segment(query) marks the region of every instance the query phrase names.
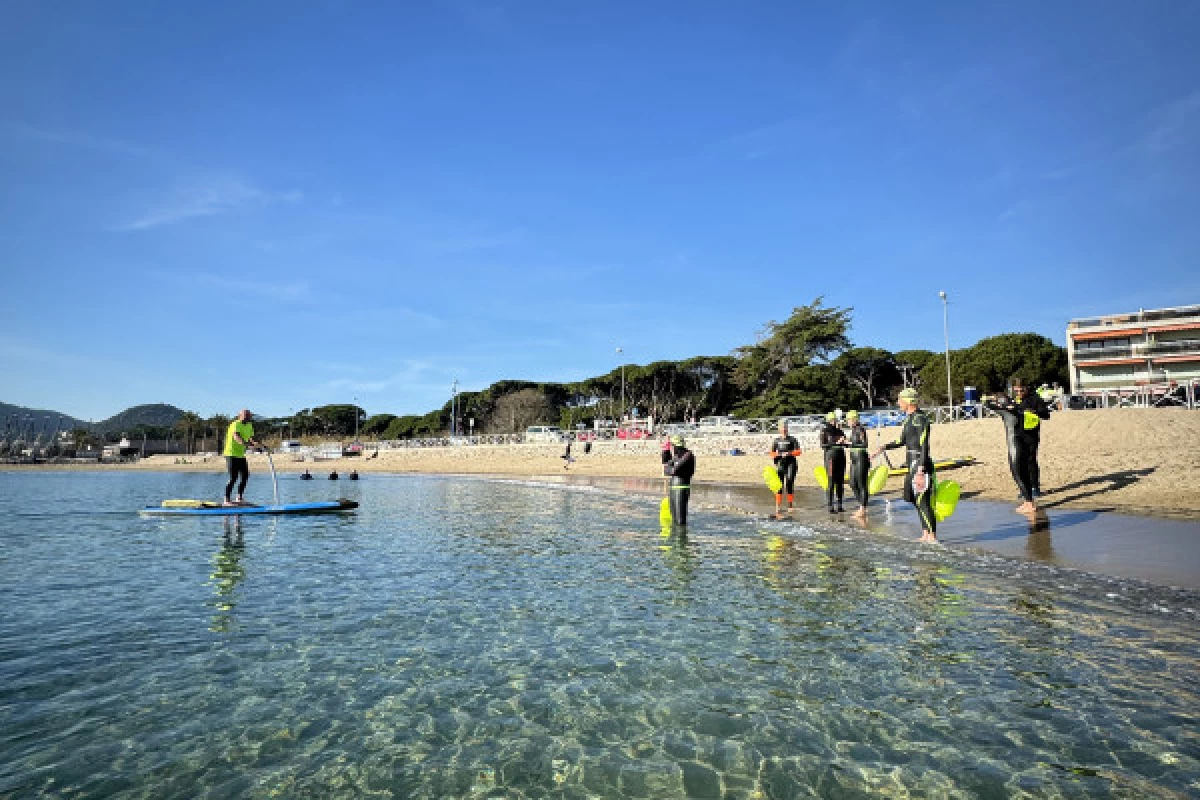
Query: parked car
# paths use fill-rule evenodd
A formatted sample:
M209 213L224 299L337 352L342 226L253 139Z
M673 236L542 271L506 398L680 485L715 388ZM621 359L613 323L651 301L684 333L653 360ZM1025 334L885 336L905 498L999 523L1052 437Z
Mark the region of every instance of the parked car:
M742 420L738 420L731 416L709 416L700 419L697 426L697 432L701 434L741 434L749 432L749 425Z
M820 418L812 416L794 416L792 417L784 417L779 421L784 422L788 425L789 433L793 434L803 432L816 432L821 430L823 424Z
M524 440L528 443L557 443L565 440L566 436L560 427L556 426L531 426L526 429Z

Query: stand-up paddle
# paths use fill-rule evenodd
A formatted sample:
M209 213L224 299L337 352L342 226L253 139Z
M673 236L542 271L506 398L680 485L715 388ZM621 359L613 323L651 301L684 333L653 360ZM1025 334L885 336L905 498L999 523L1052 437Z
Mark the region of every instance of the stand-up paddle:
M277 477L272 458L269 448L264 448L266 452L271 474L273 486L273 498L275 506L280 506Z

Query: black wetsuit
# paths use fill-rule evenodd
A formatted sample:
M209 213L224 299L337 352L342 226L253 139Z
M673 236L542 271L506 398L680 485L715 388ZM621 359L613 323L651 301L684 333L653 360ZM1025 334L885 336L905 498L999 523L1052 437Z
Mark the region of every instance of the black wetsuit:
M1025 397L1017 406L1023 417L1021 427L1027 441L1030 477L1033 492L1035 496L1041 495L1040 478L1040 469L1038 463L1038 450L1040 442L1041 421L1050 419L1050 410L1043 398L1034 392L1026 390Z
M870 456L868 448L868 432L861 424L855 423L850 428L848 439L850 456L850 483L852 491L861 508L866 508L869 498L868 478L870 465Z
M225 498L227 502L231 501L231 492L236 482L239 498L243 494L248 481L249 474L247 457L226 456L227 470L229 478L225 491Z
M904 489L904 499L916 506L924 530L936 535L936 520L932 506L935 477L934 465L930 456L929 437L931 424L926 414L918 409L907 417L898 439L884 446L887 450L905 446L908 471L905 478ZM924 491L918 494L914 490L913 482L917 469L923 467L926 479Z
M1030 466L1033 453L1030 448L1030 439L1022 433L1022 413L1017 405L1008 397L1000 401L988 401L983 405L999 415L1005 425L1007 446L1010 471L1017 486L1022 499L1027 502L1032 502L1034 497L1034 485Z
M671 477L668 493L669 503L673 524L686 525L688 505L690 498L690 485L695 469L696 462L694 454L685 447L672 446L670 458L664 462L664 475Z
M820 444L824 452L824 463L828 480L826 490L827 505L831 511L841 511L843 502L846 462L844 439L844 432L838 427L831 423L826 423L820 434ZM836 495L836 510L834 501Z
M782 494L786 493L789 507L792 505L794 496L794 485L798 467L796 458L793 453L800 450L800 446L796 438L790 435L781 435L772 444L771 451L778 476L783 485L781 492L776 493L777 501L782 500Z

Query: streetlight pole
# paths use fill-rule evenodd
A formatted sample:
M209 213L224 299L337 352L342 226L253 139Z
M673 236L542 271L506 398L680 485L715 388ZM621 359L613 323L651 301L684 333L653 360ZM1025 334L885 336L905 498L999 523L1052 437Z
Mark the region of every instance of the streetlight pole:
M354 407L355 422L354 435L354 442L357 443L358 441L358 433L359 413L359 409L357 405L357 397L353 397Z
M626 404L625 395L625 366L622 358L621 371L621 412L620 416L623 417L625 413ZM617 355L623 355L623 347L617 347L615 351Z
M946 291L940 291L939 296L943 303L944 319L944 334L947 389L948 404L951 409L951 417L953 420L954 415L953 408L953 400L948 335L948 300Z
M451 421L451 436L453 437L457 435L456 422L456 417L457 409L456 405L458 381L456 378L452 385L452 398Z

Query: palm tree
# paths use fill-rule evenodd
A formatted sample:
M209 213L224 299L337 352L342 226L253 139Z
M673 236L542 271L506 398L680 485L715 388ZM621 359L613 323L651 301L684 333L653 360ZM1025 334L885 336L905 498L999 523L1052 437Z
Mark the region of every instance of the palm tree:
M193 451L194 438L193 433L203 425L203 419L197 414L190 411L185 411L176 422L174 428L183 433L183 439L185 447L185 451L189 454Z
M222 438L231 420L231 418L221 414L216 414L204 421L206 435L210 429L214 432L216 448L219 454L223 446Z

